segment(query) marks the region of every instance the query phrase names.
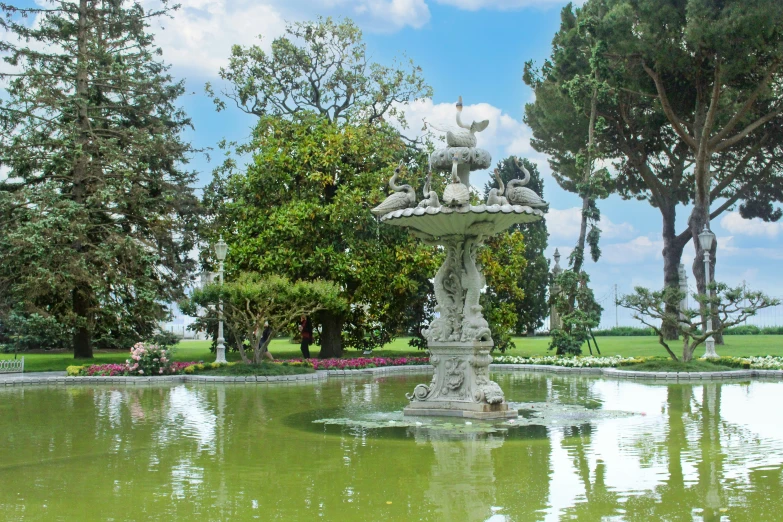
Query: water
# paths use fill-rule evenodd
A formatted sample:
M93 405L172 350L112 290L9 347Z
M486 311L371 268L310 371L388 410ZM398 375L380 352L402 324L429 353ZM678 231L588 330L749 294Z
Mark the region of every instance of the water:
M0 390L0 521L166 520L199 521L249 520L424 521L633 520L781 520L780 505L783 494L783 382L758 382L694 385L651 385L586 378L523 374L494 375L511 401L526 403L524 413L534 420L550 404L554 411L519 427L497 424L490 430L452 420L452 426L440 430L426 425L398 426L405 393L427 377L331 380L320 384L273 386L269 385L17 388ZM359 419L359 423L327 424L312 422L321 419Z

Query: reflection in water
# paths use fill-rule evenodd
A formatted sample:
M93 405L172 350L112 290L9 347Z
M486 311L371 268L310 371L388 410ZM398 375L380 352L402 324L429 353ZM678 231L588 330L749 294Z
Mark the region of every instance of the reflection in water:
M352 418L374 412L400 412L413 378L352 379L297 386L193 386L32 388L0 390L0 520L125 520L129 518L172 520L415 520L518 521L541 520L778 520L783 487L783 416L773 403L782 395L783 383L708 384L663 386L533 374L496 375L512 402L553 402L638 413L631 417L565 421L562 426L522 426L506 433L453 433L409 427L382 429L312 424L312 420L327 416Z

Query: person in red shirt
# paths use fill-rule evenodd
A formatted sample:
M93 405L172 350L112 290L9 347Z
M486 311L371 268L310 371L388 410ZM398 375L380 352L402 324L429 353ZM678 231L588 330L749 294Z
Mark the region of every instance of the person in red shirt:
M305 360L310 358L309 346L313 340L313 328L309 317L302 315L299 327L301 334L301 342L300 349Z

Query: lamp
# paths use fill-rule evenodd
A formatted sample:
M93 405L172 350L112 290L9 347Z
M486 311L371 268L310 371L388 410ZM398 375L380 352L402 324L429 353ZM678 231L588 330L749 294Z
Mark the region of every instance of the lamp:
M705 283L705 295L708 299L706 306L706 330L711 331L713 327L712 320L712 309L709 301L710 269L710 252L716 236L711 232L706 224L703 230L698 236L700 245L703 251L704 257ZM719 357L714 348L715 343L711 334L705 341L705 358L717 358Z
M701 249L707 252L711 250L715 237L715 235L711 232L706 224L705 225L704 230L698 235Z
M227 256L228 246L224 241L221 236L218 242L215 246L215 251L218 261L223 262Z
M227 361L225 357L225 341L223 333L223 309L222 296L219 302L219 314L218 335L216 351L216 363L226 363ZM221 236L218 242L215 246L215 253L219 263L219 268L218 272L220 285L223 286L224 261L226 257L228 249L228 245L223 240Z

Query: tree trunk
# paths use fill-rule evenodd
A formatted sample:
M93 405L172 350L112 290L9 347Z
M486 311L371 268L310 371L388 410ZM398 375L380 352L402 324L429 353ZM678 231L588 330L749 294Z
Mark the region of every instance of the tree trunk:
M342 326L344 321L342 317L336 315L330 312L324 312L321 316L322 331L320 336L321 342L321 347L319 355L319 359L333 358L337 358L341 357L343 352L342 347L342 340L341 336Z
M89 288L75 288L72 292L72 304L73 310L77 317L84 319L87 323L81 324L75 329L73 337L74 358L93 358L93 353L91 341L91 334L89 322L89 311L90 307Z
M690 235L679 236L675 234L675 220L676 214L676 202L661 210L663 221L663 249L662 254L664 262L664 287L669 288L679 288L679 266L685 246L690 239ZM677 340L679 336L677 325L664 322L662 329L665 340ZM679 313L679 302L672 301L666 303L665 313L675 315Z
M72 197L76 203L83 204L86 200L86 185L88 162L86 150L89 143L89 122L86 104L88 95L87 46L87 23L88 9L87 0L80 0L79 7L77 37L77 67L75 93L76 94L78 131L76 143L78 149L73 171L73 188ZM72 291L72 300L73 312L81 321L75 331L73 339L74 358L92 358L90 307L91 303L89 285L82 283L77 283ZM82 242L77 240L73 245L78 255L84 255L84 247Z
M590 200L588 196L583 196L582 201L582 207L580 228L580 232L575 249L579 251L580 255L577 256L574 261L573 270L576 274L580 273L584 262L585 255L585 249L587 226L587 219L586 215L589 208Z

